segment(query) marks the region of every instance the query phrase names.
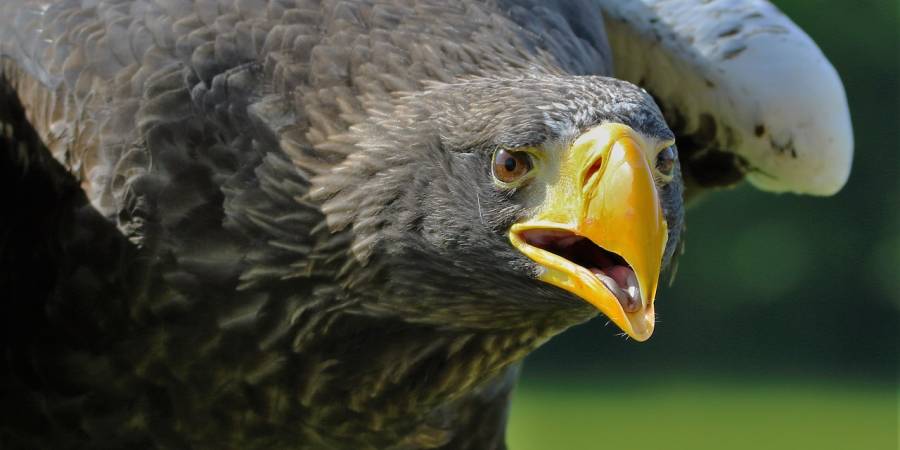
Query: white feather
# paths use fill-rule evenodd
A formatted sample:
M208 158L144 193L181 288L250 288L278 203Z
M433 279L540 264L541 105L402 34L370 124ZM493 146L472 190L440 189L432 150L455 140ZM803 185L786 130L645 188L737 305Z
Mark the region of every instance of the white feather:
M753 185L767 191L830 195L841 189L849 176L853 151L853 135L845 92L837 73L813 41L772 4L762 0L600 0L604 10L606 25L613 50L616 77L642 84L664 104L679 111L685 120L685 132L697 131L703 113L714 117L717 124L717 142L745 159L754 168L746 176Z

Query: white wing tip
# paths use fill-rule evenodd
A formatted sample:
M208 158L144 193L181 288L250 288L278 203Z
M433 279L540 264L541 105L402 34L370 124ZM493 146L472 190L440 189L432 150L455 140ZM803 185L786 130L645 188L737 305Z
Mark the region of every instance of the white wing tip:
M754 170L747 177L754 186L767 191L788 192L817 195L832 195L839 191L847 182L852 164L853 146L852 126L844 88L837 73L818 48L804 33L794 26L787 35L758 35L747 40L747 51L722 66L753 94L753 107L743 111L746 116L738 119L745 137L744 144L738 152L752 164Z
M695 0L602 0L616 60L616 75L646 86L684 121L681 132L688 135L701 129L703 116L713 117L719 126L715 128L718 149L735 153L749 166L747 177L754 186L767 191L825 195L835 194L848 181L853 155L853 135L846 95L838 74L814 42L801 29L769 2L762 0L721 0L714 2Z

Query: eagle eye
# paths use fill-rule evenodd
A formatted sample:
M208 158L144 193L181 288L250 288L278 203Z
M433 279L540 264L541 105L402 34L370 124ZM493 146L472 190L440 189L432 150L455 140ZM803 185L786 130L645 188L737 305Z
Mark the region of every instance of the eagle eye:
M494 153L492 169L494 177L499 181L506 184L516 182L530 172L533 167L532 159L530 154L524 151L510 151L503 149L499 149Z
M674 147L670 145L659 152L656 159L656 169L662 176L669 177L673 176L677 156Z

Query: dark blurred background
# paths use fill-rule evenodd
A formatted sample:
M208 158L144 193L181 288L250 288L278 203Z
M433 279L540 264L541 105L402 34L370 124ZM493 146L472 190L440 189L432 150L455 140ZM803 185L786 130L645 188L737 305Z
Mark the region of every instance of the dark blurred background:
M855 133L855 158L850 181L837 196L826 198L766 194L746 185L705 198L688 212L687 246L674 285L659 292L657 306L660 322L652 339L644 344L625 340L602 317L553 339L526 361L522 383L514 401L509 440L512 450L623 448L642 449L898 449L898 314L900 310L900 85L900 4L896 0L862 1L784 0L774 2L815 40L839 72L847 91Z

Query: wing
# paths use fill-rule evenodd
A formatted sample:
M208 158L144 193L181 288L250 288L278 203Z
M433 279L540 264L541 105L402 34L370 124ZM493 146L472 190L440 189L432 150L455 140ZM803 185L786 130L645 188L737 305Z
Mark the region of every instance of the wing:
M689 188L732 184L745 177L756 187L769 191L829 195L838 191L848 179L853 151L852 129L845 92L836 72L812 40L775 7L765 0L732 0L711 2L695 0L597 0L604 16L614 57L615 76L642 85L654 95L679 139L679 148Z

